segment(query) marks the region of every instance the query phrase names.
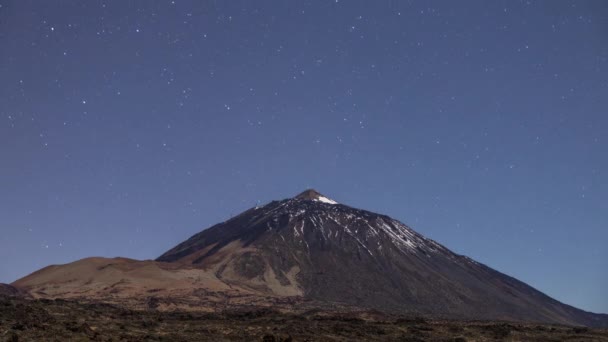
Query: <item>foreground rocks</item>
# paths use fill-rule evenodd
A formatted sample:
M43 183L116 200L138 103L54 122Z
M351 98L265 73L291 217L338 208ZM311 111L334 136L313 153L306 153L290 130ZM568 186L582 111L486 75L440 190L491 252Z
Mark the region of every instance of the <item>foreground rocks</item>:
M106 304L82 303L63 300L30 300L13 297L0 297L0 341L228 341L350 341L357 340L380 341L488 341L500 340L529 341L608 341L608 330L555 325L526 324L509 322L453 321L428 320L414 317L392 316L370 311L350 313L342 313L313 310L299 314L283 313L269 309L256 309L227 311L219 313L175 312L160 312L155 310L137 311Z

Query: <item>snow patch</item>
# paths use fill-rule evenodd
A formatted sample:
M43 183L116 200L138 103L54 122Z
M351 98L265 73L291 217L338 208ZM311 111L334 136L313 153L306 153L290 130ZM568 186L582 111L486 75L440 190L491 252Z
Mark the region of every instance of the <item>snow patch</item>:
M319 196L316 198L312 200L316 201L321 202L334 205L339 203L335 201L323 196Z
M294 226L294 234L296 237L303 236L304 236L304 232L303 230L304 226L304 222L303 220L298 223L300 223L299 232L298 230L298 226L297 222Z
M413 241L409 239L414 235L410 233L407 229L403 229L405 227L399 227L398 225L393 224L396 228L397 231L383 220L381 218L379 221L380 226L384 232L388 234L392 241L397 245L407 246L410 249L414 249L418 245ZM403 228L400 231L399 228Z

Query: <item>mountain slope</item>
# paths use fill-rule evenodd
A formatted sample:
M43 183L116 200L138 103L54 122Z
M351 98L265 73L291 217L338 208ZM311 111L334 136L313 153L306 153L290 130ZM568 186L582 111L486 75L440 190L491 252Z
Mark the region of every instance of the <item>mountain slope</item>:
M1 283L0 284L0 296L15 297L24 295L23 294L19 289L18 289L13 286L7 284Z
M249 305L260 307L287 307L295 301L289 296L274 295L265 291L255 291L251 287L243 288L224 282L215 275L214 271L177 263L166 263L147 260L142 261L124 258L112 258L90 257L66 264L48 266L16 281L7 287L27 293L29 297L53 299L58 298L89 302L105 302L136 309L180 310L217 311ZM0 285L0 296L3 289Z
M400 313L421 313L455 318L525 320L596 326L608 326L608 316L589 313L561 303L519 281L463 256L456 254L439 244L422 236L403 224L387 216L353 208L340 204L313 190L308 190L293 198L250 209L235 217L201 232L163 254L157 261L186 264L213 270L218 278L227 283L280 295L300 295L315 301L340 303Z

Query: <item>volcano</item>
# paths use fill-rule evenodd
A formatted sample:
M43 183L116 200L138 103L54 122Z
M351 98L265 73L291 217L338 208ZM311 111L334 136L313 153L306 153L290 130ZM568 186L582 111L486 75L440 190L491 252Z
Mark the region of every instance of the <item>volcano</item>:
M218 277L230 283L295 294L323 302L336 302L394 312L411 312L449 317L540 321L590 325L597 324L600 317L558 302L524 283L490 268L465 256L456 254L440 244L419 234L404 224L387 216L340 204L310 188L293 198L250 209L235 217L201 232L163 254L157 261L185 263L215 269Z
M294 197L252 208L230 219L202 231L169 250L154 261L92 258L65 265L45 268L12 284L36 297L74 297L75 291L84 297L110 298L148 298L152 292L159 303L178 296L182 302L205 296L220 299L188 304L192 308L239 302L234 298L246 298L247 303L255 303L256 299L273 300L293 299L294 303L305 302L314 305L370 309L397 314L412 314L443 318L526 321L608 327L608 315L590 313L559 302L520 281L462 255L456 254L440 244L421 235L406 225L388 216L350 207L310 189Z

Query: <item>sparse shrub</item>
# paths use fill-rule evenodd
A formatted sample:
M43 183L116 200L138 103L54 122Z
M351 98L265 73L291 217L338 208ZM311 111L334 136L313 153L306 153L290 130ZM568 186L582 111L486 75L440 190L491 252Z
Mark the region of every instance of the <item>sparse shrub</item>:
M507 324L498 324L494 325L488 326L488 328L493 334L495 338L499 339L503 339L507 337L511 334L512 326L511 326Z
M462 326L454 325L450 325L448 328L449 331L453 333L459 333L464 331L464 328Z
M262 337L262 341L265 342L278 342L274 335L267 334Z
M154 328L158 326L158 323L155 321L150 320L146 319L144 319L141 324L142 327L145 328Z
M590 330L586 327L574 327L572 330L574 333L579 334L588 332Z
M262 336L262 341L265 342L292 342L293 338L289 335L282 335L264 334L266 335Z
M148 297L146 301L146 305L148 308L149 309L153 310L159 307L160 303L159 299L156 297Z
M11 332L7 337L6 341L9 342L19 342L20 339L18 334L14 332Z
M13 330L17 330L21 331L25 330L25 325L19 322L17 322L13 324L12 327Z

